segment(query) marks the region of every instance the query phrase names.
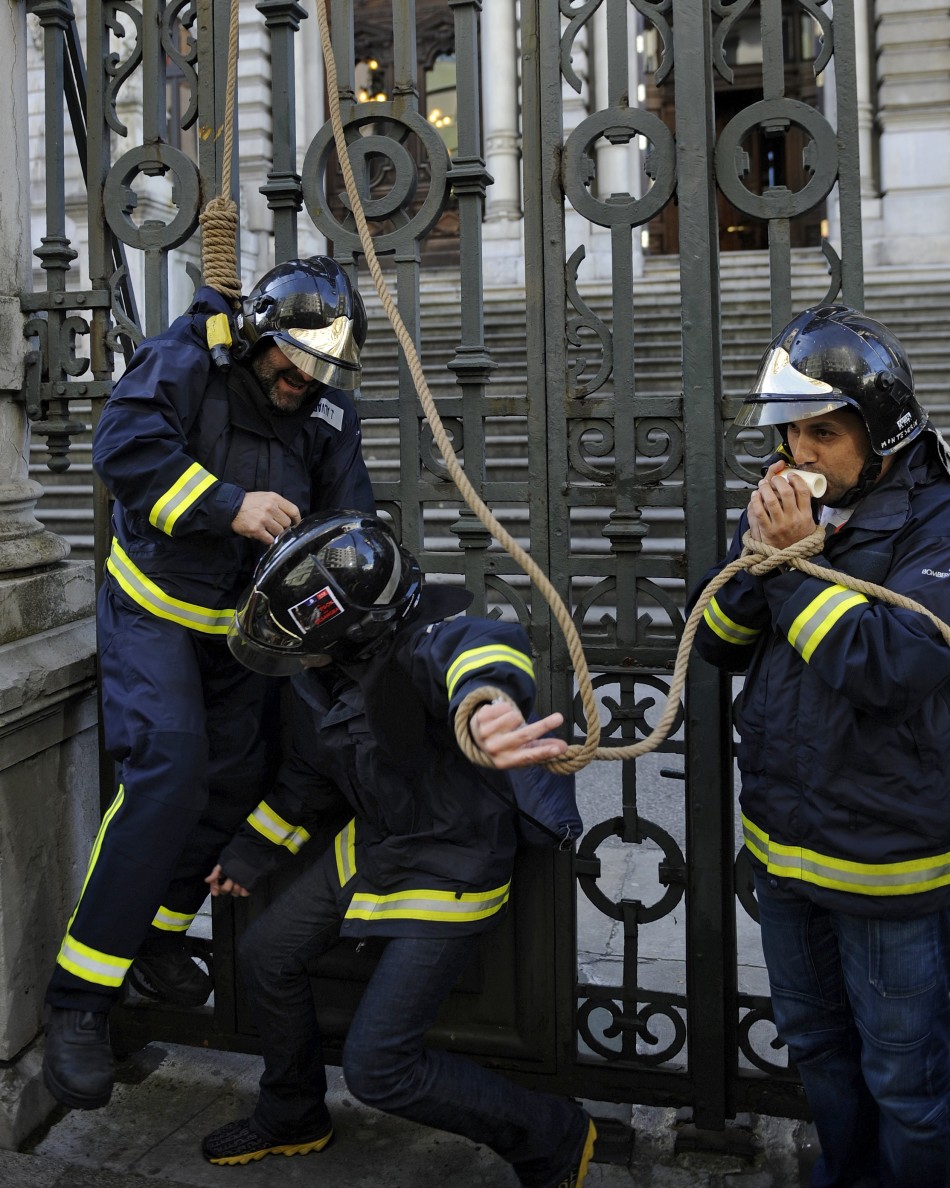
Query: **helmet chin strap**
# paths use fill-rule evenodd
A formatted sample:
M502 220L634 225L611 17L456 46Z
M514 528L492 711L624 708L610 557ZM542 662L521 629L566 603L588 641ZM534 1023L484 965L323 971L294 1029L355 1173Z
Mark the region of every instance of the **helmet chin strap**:
M882 457L871 450L863 465L856 484L851 488L838 500L833 504L827 505L842 508L853 506L874 486L880 477L883 461Z

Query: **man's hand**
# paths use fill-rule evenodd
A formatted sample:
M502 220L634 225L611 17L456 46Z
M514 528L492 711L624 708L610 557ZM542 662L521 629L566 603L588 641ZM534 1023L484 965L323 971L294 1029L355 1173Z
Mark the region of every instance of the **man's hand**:
M216 897L223 895L229 895L233 897L248 897L251 892L229 878L222 878L223 874L221 865L217 864L213 870L204 880L209 885L211 896Z
M298 507L274 491L246 492L240 508L231 525L233 531L240 535L269 545L275 542L286 529L300 522L301 517Z
M567 743L561 739L541 737L563 724L563 714L556 712L536 722L526 723L520 711L509 703L500 701L482 704L469 719L469 729L479 748L492 758L496 767L500 769L530 766L562 754L567 750Z
M751 537L779 549L785 548L811 535L817 526L812 513L810 492L804 482L795 474L786 479L780 475L786 464L781 461L771 465L751 497L747 512Z

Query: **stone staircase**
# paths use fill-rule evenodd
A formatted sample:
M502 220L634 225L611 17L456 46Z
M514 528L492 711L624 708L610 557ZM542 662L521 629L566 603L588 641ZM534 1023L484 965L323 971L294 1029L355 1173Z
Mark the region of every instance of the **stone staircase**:
M919 396L937 423L950 436L950 388L944 380L950 368L950 264L907 268L876 268L867 271L865 309L891 326L905 344L913 363ZM634 339L637 392L642 395L677 395L681 388L681 333L678 261L670 256L648 259L643 277L636 281ZM747 387L770 335L768 261L766 253L736 253L722 257L723 390L726 397L740 397ZM379 399L394 394L398 373L398 346L374 292L367 302L370 326L364 361L362 396L366 411L375 410L364 426L365 455L375 483L385 486L399 481L398 438L395 421L379 415ZM74 559L92 556L92 488L89 434L73 443L69 471L55 476L45 467L45 442L38 437L31 447L30 474L46 488L37 513L46 526L69 540ZM526 388L526 338L524 293L494 289L487 294L484 314L486 346L494 362L489 392L492 397L520 396ZM423 366L435 397L457 395L456 375L446 366L456 353L460 316L457 278L441 273L427 279L422 294ZM486 449L490 478L499 481L525 482L528 462L521 438L508 421L488 420ZM795 252L793 263L793 306L801 309L822 299L828 284L824 261L814 250ZM654 509L645 514L658 520L643 546L668 551L682 546L681 512L657 513ZM599 289L581 294L593 313L610 327L612 316L609 291ZM599 535L599 516L587 532L580 516L578 526L596 552L608 545ZM448 508L443 515L433 511L433 529L439 538L457 516ZM89 409L75 408L77 418L89 417ZM525 511L512 509L515 525ZM595 350L590 350L591 364L596 367Z

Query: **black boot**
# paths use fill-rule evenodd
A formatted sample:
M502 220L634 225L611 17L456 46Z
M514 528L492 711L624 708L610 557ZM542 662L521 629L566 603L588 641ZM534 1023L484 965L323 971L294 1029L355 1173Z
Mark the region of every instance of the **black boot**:
M80 1109L95 1109L106 1105L110 1099L113 1083L113 1057L110 1043L107 1013L64 1008L49 1007L45 1030L46 1036L43 1066L44 1080L50 1092L61 1104Z
M178 933L168 933L152 927L134 960L128 976L129 984L142 995L186 1007L196 1007L206 1003L213 989L212 976L197 964L185 937Z

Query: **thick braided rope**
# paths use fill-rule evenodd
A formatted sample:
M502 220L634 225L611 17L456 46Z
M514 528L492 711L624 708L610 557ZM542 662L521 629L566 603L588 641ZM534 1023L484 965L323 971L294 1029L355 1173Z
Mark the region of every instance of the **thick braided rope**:
M239 224L238 207L230 196L232 171L234 124L234 113L238 52L238 28L239 0L231 0L230 10L228 60L224 132L224 153L222 179L222 194L208 201L199 216L199 223L202 229L202 270L205 283L229 299L235 306L240 298L242 288L237 265L237 247Z
M378 261L349 158L340 111L337 74L329 31L325 0L318 0L317 11L325 64L332 129L346 189L362 246L377 292L402 348L425 415L450 476L467 504L490 534L506 549L539 590L551 608L565 638L576 676L587 723L587 739L569 749L586 766L597 747L600 735L600 725L595 696L581 640L567 608L550 581L528 554L497 520L474 489L459 463L432 398L415 345L389 292Z
M655 749L667 736L676 717L694 638L706 608L717 592L737 573L744 570L759 576L786 565L826 582L833 582L877 600L922 614L932 621L945 641L950 645L950 627L920 603L874 583L867 582L835 569L814 564L807 559L821 552L825 541L825 529L819 526L811 535L784 549L776 549L763 542L754 540L748 531L743 538L743 553L719 572L704 589L687 619L679 644L664 712L651 734L635 744L616 748L598 748L592 758L598 760L621 760L634 759ZM463 752L472 762L485 766L495 765L476 745L470 731L469 719L481 704L494 700L500 695L497 690L487 686L470 692L462 702L456 714L455 727L456 737ZM566 755L544 764L552 769L566 773L578 770L585 765Z
M950 629L923 606L890 591L828 568L811 565L807 558L821 552L825 538L824 529L818 527L812 535L781 551L745 536L743 554L727 566L705 588L687 620L679 644L666 705L654 730L643 740L621 748L599 747L601 728L589 670L581 641L568 611L556 590L538 566L495 518L465 476L436 409L414 343L389 292L378 261L349 158L340 111L337 74L329 31L326 0L317 0L317 14L325 64L332 130L346 189L367 263L379 297L401 346L427 420L450 475L469 508L523 569L548 602L565 638L576 675L588 729L584 743L573 745L560 757L544 765L563 774L579 771L593 759L616 761L634 759L655 749L665 740L676 719L693 641L706 606L715 594L737 572L745 568L760 575L786 564L820 578L921 613L933 620L949 644ZM470 693L461 704L455 718L456 739L469 760L486 767L495 765L475 744L468 725L471 715L481 704L501 697L499 691L488 686Z

